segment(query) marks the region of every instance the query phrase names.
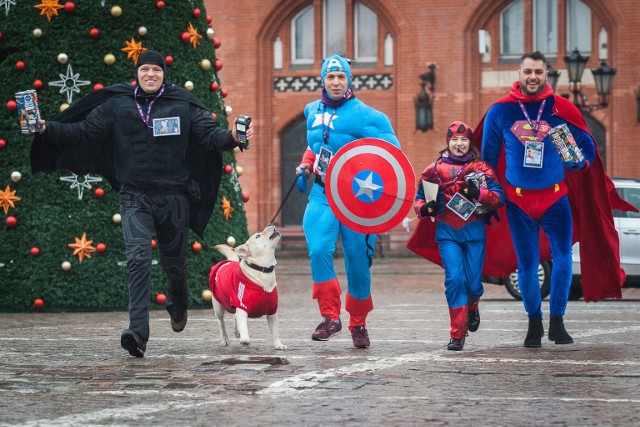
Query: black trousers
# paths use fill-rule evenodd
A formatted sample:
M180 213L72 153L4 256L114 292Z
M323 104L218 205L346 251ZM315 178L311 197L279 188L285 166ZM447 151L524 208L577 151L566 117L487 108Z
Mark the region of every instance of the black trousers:
M149 337L149 312L152 251L151 241L155 232L160 255L160 263L167 277L168 284L167 288L168 300L166 307L173 319L177 321L181 320L188 306L187 271L187 250L189 207L189 200L185 194L156 194L124 187L120 192L120 210L127 262L129 298L129 328L135 332L146 342Z

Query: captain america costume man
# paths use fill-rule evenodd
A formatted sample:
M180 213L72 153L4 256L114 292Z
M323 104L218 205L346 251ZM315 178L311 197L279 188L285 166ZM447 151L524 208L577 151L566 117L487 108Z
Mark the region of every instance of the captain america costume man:
M368 348L370 344L366 323L367 314L373 309L370 271L376 236L353 231L340 222L330 208L324 188L324 175L332 156L341 148L350 142L360 138L371 137L382 139L399 148L400 144L386 115L368 106L356 98L351 87L352 78L350 61L338 55L333 55L323 61L321 71L321 80L323 84L322 98L308 104L304 111L307 122L307 149L295 173L314 174L315 182L311 189L303 219L303 227L308 247L313 285L312 297L317 300L323 320L312 335L313 340L324 341L341 331L341 289L333 264L337 238L341 237L348 284L344 308L350 315L348 328L351 332L354 348Z

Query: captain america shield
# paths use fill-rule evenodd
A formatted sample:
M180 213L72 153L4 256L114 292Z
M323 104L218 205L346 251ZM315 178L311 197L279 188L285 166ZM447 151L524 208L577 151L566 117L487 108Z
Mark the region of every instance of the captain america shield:
M386 232L398 224L405 218L412 206L415 194L415 174L409 161L399 148L383 140L375 138L361 138L345 145L334 155L328 167L325 182L325 189L329 205L336 216L341 222L354 231L369 234L376 234Z

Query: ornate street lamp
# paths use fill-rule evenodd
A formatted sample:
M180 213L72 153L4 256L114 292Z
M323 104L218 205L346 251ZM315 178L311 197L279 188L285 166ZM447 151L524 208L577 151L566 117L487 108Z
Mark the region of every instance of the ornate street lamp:
M574 96L573 104L584 110L591 112L595 110L607 107L612 86L613 77L617 70L610 68L604 60L599 67L591 70L594 77L598 99L598 104L587 104L587 99L582 90L581 81L586 64L589 60L589 56L582 56L577 48L569 56L565 56L564 59L567 65L567 70L569 75L570 89Z
M554 92L555 92L558 80L561 73L558 71L552 68L553 67L549 64L547 68L548 72L548 81Z

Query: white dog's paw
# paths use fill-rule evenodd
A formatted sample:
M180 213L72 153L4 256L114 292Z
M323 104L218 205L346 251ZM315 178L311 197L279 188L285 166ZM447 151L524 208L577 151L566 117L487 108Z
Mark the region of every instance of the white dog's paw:
M274 343L274 349L277 350L287 350L287 346L278 341L279 342Z
M247 346L250 345L250 339L248 338L244 338L246 339L240 339L240 344Z

